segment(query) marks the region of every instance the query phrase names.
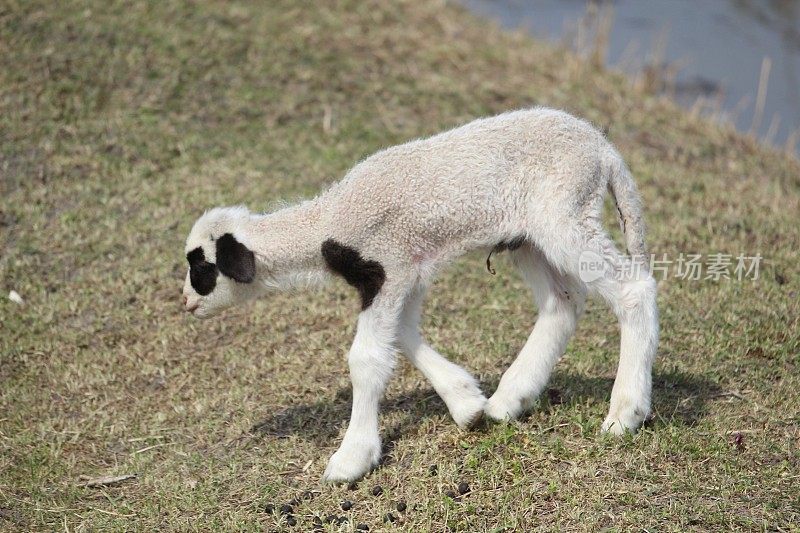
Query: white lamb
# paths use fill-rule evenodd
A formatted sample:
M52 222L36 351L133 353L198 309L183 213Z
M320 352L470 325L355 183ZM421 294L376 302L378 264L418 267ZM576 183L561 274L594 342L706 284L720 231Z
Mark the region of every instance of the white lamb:
M379 402L395 365L395 353L400 351L427 377L460 427L469 427L484 413L494 420L514 419L524 412L542 391L577 324L588 292L599 294L617 314L621 330L621 354L609 412L601 429L617 434L636 430L650 413L651 369L658 342L656 285L645 264L644 228L638 192L622 159L602 134L584 121L557 110L535 108L477 120L447 132L380 151L355 166L344 179L314 199L267 214L252 214L245 207L214 208L198 218L187 239L186 252L190 267L183 290L186 310L201 319L272 289L311 286L338 274L359 291L362 307L348 360L353 388L352 416L342 443L327 465L323 479L334 482L356 480L376 466L381 454L378 418ZM436 352L421 336L419 326L423 298L437 270L470 249L508 250L533 294L539 309L538 321L516 360L503 376L493 396L487 401L472 375ZM605 188L612 190L630 256L621 254L600 223ZM587 256L600 261L600 267L587 276L580 264Z

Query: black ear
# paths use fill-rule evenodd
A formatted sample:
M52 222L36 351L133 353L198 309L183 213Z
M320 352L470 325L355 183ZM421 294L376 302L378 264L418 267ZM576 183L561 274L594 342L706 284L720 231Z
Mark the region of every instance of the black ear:
M256 271L255 258L254 253L245 246L236 240L229 232L216 239L216 265L221 273L241 283L249 283L254 280Z

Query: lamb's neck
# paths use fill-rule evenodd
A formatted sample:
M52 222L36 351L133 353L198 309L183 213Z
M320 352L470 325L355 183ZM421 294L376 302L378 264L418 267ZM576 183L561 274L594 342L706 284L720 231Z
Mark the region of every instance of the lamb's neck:
M264 270L263 282L276 288L291 288L299 286L316 284L326 278L325 264L321 255L321 246L326 234L323 224L323 205L317 200L310 200L267 214L256 217L253 222L251 236L255 253Z

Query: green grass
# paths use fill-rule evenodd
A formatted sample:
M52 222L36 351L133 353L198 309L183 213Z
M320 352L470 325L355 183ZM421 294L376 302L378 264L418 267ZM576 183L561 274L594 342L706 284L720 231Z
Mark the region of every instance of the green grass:
M310 528L312 514L349 516L343 532L362 522L379 531L393 501L403 499L409 507L392 528L413 531L644 530L797 530L800 519L800 337L799 328L800 164L726 129L689 115L660 98L633 90L628 81L519 34L502 32L445 3L406 0L399 2L51 2L11 0L0 9L0 290L20 292L26 305L0 299L0 528L8 530L283 530L286 520L263 511L312 490L296 511L299 532ZM324 464L337 445L350 409L345 357L357 309L356 297L342 282L308 295L278 294L203 323L182 313L179 294L184 273L183 240L196 216L211 205L245 203L253 209L268 209L279 200L307 197L340 177L354 163L377 149L490 114L536 104L565 108L604 127L631 165L646 203L652 251L663 254L726 252L764 255L758 281L683 281L670 277L660 283L662 338L655 370L654 417L637 436L616 439L599 436L617 360L618 329L609 310L592 303L556 372L547 395L524 421L459 431L421 375L402 362L384 403L385 462L354 489L320 485ZM441 352L476 372L490 393L526 338L536 316L530 298L506 258L497 257L495 278L486 273L481 255L461 260L438 280L426 307L425 333ZM138 473L137 479L104 488L83 488L81 476L97 476ZM466 480L473 491L455 503L444 494ZM356 503L347 514L337 507L344 498Z

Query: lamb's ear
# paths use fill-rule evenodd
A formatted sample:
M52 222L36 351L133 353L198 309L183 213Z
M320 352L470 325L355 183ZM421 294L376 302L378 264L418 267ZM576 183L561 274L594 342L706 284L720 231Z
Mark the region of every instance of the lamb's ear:
M255 257L253 252L234 238L233 234L227 233L217 239L216 244L216 263L218 268L221 273L241 283L249 283L254 280L256 271Z

